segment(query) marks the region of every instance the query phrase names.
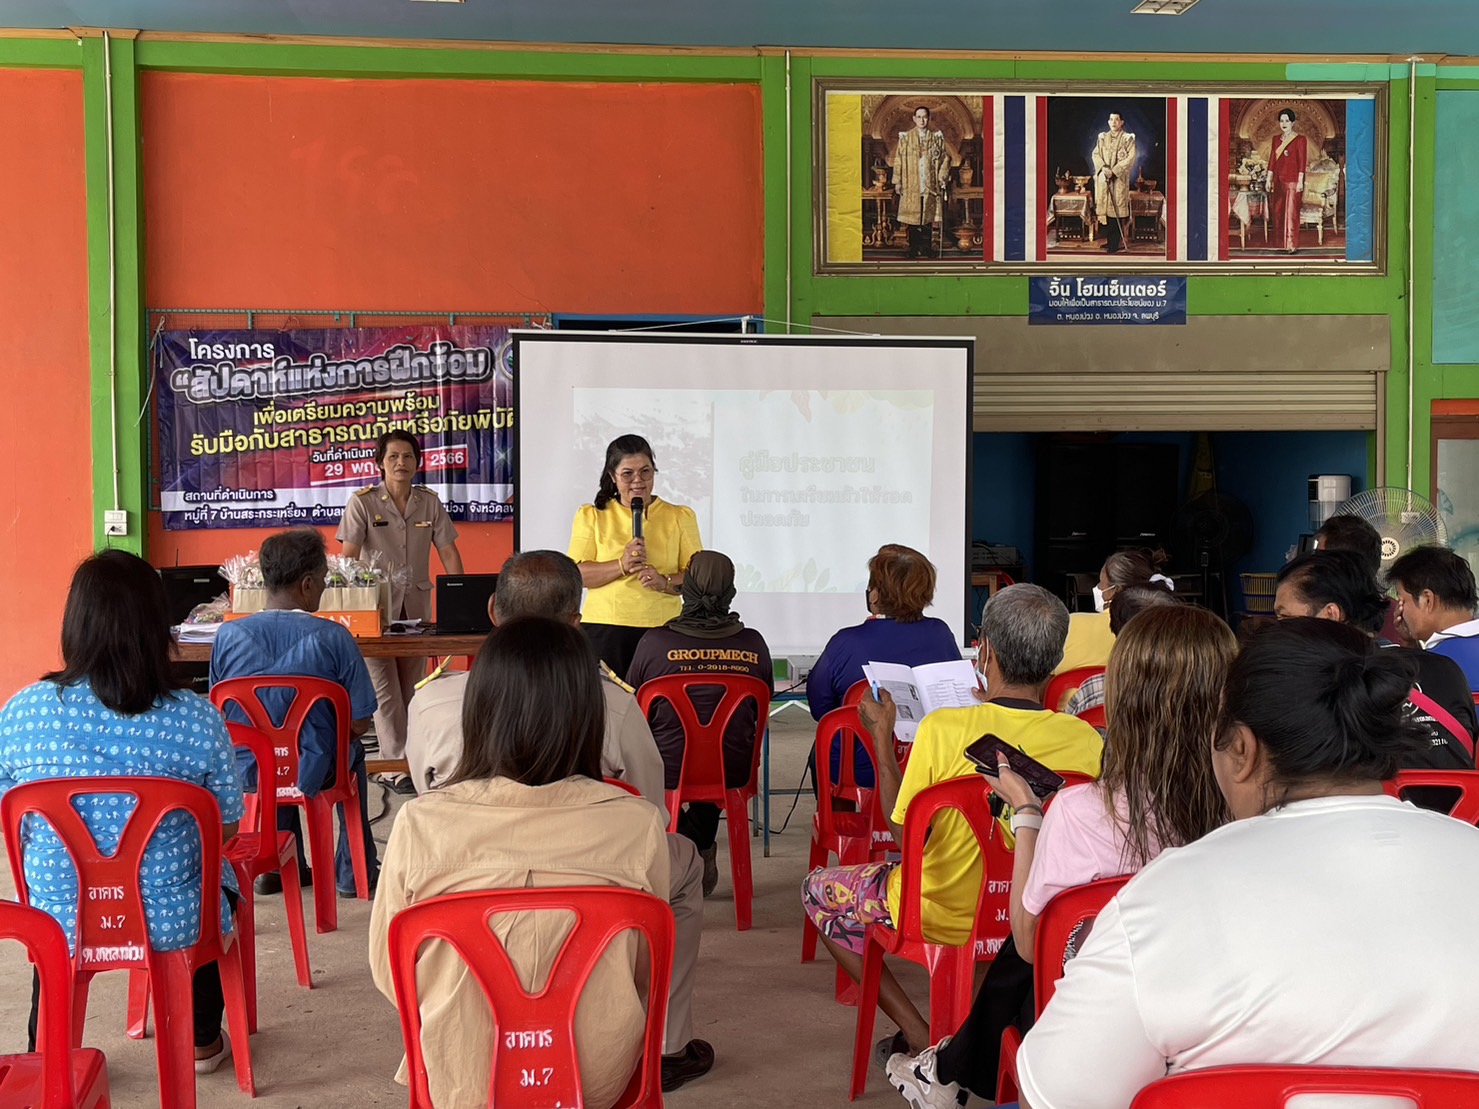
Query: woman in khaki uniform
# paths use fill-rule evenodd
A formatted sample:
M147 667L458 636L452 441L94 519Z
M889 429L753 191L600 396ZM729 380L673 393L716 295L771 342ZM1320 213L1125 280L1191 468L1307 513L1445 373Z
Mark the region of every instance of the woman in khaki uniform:
M356 493L347 504L336 535L345 557L357 558L372 551L380 552L390 573L404 568L409 580L392 583L390 619L431 619L430 551L434 545L446 574L463 574L463 563L456 545L457 532L438 497L427 488L411 484L422 462L418 440L408 432L397 429L382 434L376 444L376 461L382 471L382 483ZM374 720L381 758L404 759L407 710L415 685L425 673L424 658L366 659L378 701ZM410 777L401 775L390 781L396 792L409 795L415 792Z

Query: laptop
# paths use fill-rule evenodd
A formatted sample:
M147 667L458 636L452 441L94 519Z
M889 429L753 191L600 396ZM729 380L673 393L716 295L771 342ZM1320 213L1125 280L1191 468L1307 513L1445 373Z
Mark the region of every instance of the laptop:
M435 589L436 631L443 634L473 634L491 632L492 625L488 610L489 602L496 589L498 574L463 574L459 575L441 575L436 578Z

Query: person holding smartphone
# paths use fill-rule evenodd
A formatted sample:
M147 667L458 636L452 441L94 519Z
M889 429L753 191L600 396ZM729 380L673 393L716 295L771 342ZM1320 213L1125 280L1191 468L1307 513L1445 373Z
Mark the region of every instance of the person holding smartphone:
M1038 918L1053 896L1077 885L1136 872L1166 847L1192 842L1226 821L1227 811L1213 776L1210 743L1224 681L1236 651L1236 639L1226 624L1207 610L1186 606L1146 609L1125 626L1110 657L1106 682L1108 739L1100 780L1060 791L1048 809L1028 782L1003 762L984 772L998 796L1013 810L1012 827L1017 837L1010 900L1012 935L993 962L967 1020L956 1034L914 1056L894 1055L886 1065L890 1081L916 1109L957 1106L967 1091L989 1099L995 1090L1002 1033L1009 1023L1026 1026L1033 1010L1031 966Z

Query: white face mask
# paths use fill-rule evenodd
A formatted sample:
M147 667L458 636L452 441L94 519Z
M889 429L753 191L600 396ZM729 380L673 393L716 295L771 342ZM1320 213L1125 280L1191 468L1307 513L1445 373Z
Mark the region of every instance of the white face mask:
M1094 603L1094 609L1096 613L1104 613L1106 610L1107 602L1104 593L1096 583L1092 588L1092 592Z

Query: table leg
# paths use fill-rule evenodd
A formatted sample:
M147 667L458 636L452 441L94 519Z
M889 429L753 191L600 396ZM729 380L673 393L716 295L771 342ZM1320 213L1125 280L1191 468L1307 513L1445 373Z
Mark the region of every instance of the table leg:
M770 729L767 725L762 740L762 812L760 825L762 830L763 844L763 857L770 857L770 799L771 793L770 770Z

